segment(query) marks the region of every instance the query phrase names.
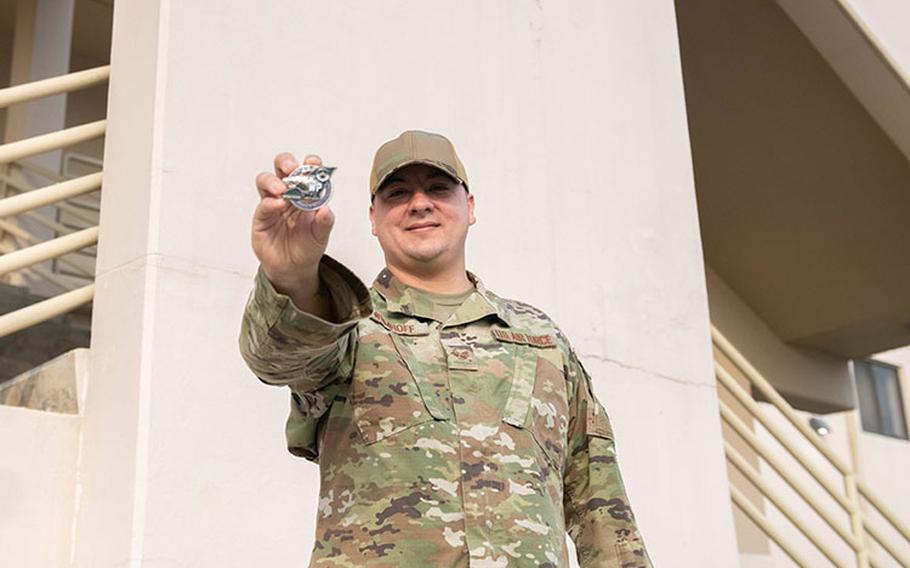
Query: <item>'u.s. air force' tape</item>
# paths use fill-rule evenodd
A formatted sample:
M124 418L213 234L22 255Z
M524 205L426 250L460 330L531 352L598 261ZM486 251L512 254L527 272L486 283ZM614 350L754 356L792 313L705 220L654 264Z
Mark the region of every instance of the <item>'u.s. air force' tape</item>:
M522 344L542 348L556 347L556 342L554 336L548 334L536 335L500 328L493 327L491 330L492 335L498 340L504 342Z

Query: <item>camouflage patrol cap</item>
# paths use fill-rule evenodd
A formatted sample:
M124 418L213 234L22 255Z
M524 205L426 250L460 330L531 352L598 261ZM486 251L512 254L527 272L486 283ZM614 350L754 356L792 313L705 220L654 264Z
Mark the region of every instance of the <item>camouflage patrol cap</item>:
M463 184L467 189L468 183L465 168L457 155L453 144L445 137L439 134L416 130L409 130L402 133L396 138L385 143L376 151L370 175L370 197L372 198L385 180L393 173L404 166L420 163L435 167L447 173Z

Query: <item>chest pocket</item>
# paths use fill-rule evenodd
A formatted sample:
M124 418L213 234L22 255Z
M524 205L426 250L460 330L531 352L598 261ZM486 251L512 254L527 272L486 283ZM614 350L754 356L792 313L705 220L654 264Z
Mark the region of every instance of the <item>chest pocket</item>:
M435 419L445 419L447 415L430 399L428 379L423 372L416 373L410 368L415 365L410 348L405 339L386 331L377 331L359 338L357 356L351 386L351 402L354 422L365 444L372 444L388 438L421 423Z
M513 344L514 360L513 379L509 397L503 409L503 421L516 427L528 430L552 466L561 473L566 458L568 422L569 418L566 385L561 352L552 348L547 349Z

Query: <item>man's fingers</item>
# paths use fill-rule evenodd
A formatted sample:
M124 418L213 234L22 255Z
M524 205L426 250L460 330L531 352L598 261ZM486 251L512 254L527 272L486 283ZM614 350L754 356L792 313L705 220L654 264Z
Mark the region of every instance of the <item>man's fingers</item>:
M278 197L287 190L287 186L275 175L267 172L262 172L256 176L256 186L261 198L262 197Z
M315 212L312 224L311 229L314 240L320 245L324 245L328 242L335 218L334 214L328 206L323 206Z
M280 178L283 178L289 175L295 169L299 166L299 164L295 157L290 152L282 152L275 157L274 162L275 175Z
M282 152L277 155L274 160L274 165L275 175L280 178L286 177L296 169L300 164L292 154L288 152ZM311 165L322 165L322 160L318 155L312 154L308 154L304 159L303 163Z
M257 206L254 213L254 229L258 227L257 223L264 223L269 225L277 221L278 218L284 215L288 207L293 207L287 200L271 197L264 197Z

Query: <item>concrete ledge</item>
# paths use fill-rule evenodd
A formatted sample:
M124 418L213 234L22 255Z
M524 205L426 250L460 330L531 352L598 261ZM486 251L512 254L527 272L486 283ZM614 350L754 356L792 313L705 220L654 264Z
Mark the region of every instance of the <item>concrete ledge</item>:
M79 414L81 397L79 393L83 393L88 370L89 349L79 348L63 354L41 365L23 373L0 385L0 404L53 412L71 414Z

